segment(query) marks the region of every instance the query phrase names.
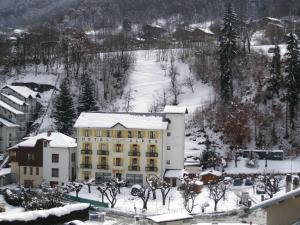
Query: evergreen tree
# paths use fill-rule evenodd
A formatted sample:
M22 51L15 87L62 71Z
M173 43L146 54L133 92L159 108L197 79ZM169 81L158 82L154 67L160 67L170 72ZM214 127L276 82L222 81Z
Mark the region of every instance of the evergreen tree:
M274 50L274 54L272 59L270 73L271 73L270 84L270 88L272 92L273 96L276 92L277 96L279 96L280 80L281 74L281 60L280 49L278 45L276 45Z
M234 59L237 54L237 16L230 4L224 14L224 24L221 33L219 49L220 59L219 59L221 74L221 78L220 93L222 100L227 101L231 99L233 94L232 73L232 64Z
M68 82L69 81L65 78L62 82L60 86L60 92L56 98L54 104L54 109L53 116L55 120L55 124L58 131L67 135L71 135L73 132L73 126L76 118L76 114L74 109L73 102L69 89L70 89Z
M291 33L287 35L287 45L286 62L285 71L287 74L286 78L287 90L287 100L289 108L289 115L290 123L293 130L294 128L294 121L296 114L296 108L298 104L298 96L300 88L300 59L298 43L297 37L295 34Z
M92 81L88 75L83 75L82 78L82 89L79 98L78 113L92 111L97 110L96 102L94 94L94 86L92 82Z

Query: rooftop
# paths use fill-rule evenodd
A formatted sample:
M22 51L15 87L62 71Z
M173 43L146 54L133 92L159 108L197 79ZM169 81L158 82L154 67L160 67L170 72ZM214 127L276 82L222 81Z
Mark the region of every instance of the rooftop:
M29 88L25 86L19 86L7 85L3 88L7 87L11 89L22 96L26 98L32 97L33 98L37 98L39 95L39 93L34 91Z
M26 140L20 143L19 143L11 148L12 149L20 147L33 147L35 146L37 141L42 139L47 140L49 140L49 146L52 147L60 148L77 147L77 144L75 139L61 133L57 132L52 132L49 137L46 132L37 135L33 137L30 137Z
M279 204L291 198L296 198L300 197L300 188L293 190L282 195L278 196L272 198L259 203L255 205L250 208L250 211L253 211L260 208L265 209L270 207L275 204Z
M7 127L19 127L19 125L11 122L5 119L0 117L0 123Z
M1 95L7 98L15 103L19 105L24 105L24 104L28 105L28 104L12 95L4 94L6 93L1 93Z
M156 223L162 223L171 221L175 221L188 219L192 219L194 217L186 213L172 213L170 214L165 214L154 216L147 217L147 219L154 221Z
M87 113L81 113L74 126L76 128L95 128L99 127L104 128L111 128L118 124L123 126L128 129L144 129L163 130L167 128L168 123L163 121L163 116L159 116L140 114L115 113L95 112L90 113L86 112Z
M170 105L166 105L168 106L165 106L163 113L169 113L180 114L184 114L188 113L188 111L186 107L182 107Z
M13 113L14 114L19 115L20 114L24 114L24 113L18 110L17 110L1 100L0 101L0 106Z

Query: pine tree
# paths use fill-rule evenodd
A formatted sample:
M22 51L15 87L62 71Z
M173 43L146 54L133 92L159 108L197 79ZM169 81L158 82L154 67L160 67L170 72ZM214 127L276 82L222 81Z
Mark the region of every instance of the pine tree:
M219 49L220 59L219 59L221 74L221 84L220 89L221 87L220 93L222 100L227 101L231 99L233 94L232 73L232 64L234 59L237 54L237 16L230 4L224 14L224 24L221 33Z
M79 98L78 113L92 111L97 110L96 102L94 94L94 86L89 76L87 75L83 75L82 78L82 89Z
M296 108L298 104L299 98L298 100L298 95L300 91L300 57L297 37L295 34L291 33L287 35L287 45L286 62L285 71L287 74L286 78L287 90L287 99L289 110L289 115L290 123L293 130L294 128L294 121L296 114Z
M271 73L270 84L270 88L272 92L272 95L277 94L278 97L279 95L280 82L281 72L281 60L280 49L278 45L276 45L274 50L274 54L272 59L270 73Z
M60 86L60 92L56 98L54 104L54 109L53 116L55 120L55 124L58 131L67 135L71 135L73 132L73 127L76 117L76 115L73 104L73 100L70 93L69 88L68 80L65 78L62 82Z

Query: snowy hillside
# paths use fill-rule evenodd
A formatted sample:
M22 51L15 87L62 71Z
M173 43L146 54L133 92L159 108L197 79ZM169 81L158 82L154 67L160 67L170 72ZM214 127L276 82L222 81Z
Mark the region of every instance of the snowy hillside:
M137 112L148 112L151 104L157 99L162 97L164 90L167 91L170 83L170 79L167 74L168 74L169 62L164 61L158 62L156 59L157 50L141 50L136 52L136 60L135 67L129 77L128 83L125 89L124 93L131 89L132 91L132 111ZM213 89L209 86L204 84L200 81L195 81L194 93L186 87L182 86L183 94L179 95L179 106L187 106L190 113L195 110L195 109L211 99L213 99L214 95ZM177 68L180 75L179 78L183 83L184 78L190 74L189 65L176 60L175 65ZM123 98L116 101L120 107L121 111L125 101L123 95ZM172 98L168 95L168 99Z

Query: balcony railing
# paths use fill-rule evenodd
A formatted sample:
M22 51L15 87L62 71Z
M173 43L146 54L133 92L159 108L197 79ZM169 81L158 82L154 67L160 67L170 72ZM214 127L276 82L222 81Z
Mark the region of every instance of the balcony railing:
M146 152L146 157L158 157L158 153L154 152Z
M91 155L92 154L92 150L81 150L81 154Z
M83 169L92 169L92 164L80 164L80 167Z
M109 151L107 150L98 150L97 153L99 155L107 155L108 156L109 155Z
M145 167L146 172L147 171L156 172L158 171L158 168L154 166L149 166L151 167Z
M97 169L108 170L109 170L109 165L102 164L104 165L97 165Z
M138 151L129 151L128 154L128 156L140 156L140 152Z
M131 171L140 171L140 166L128 166L128 170Z

